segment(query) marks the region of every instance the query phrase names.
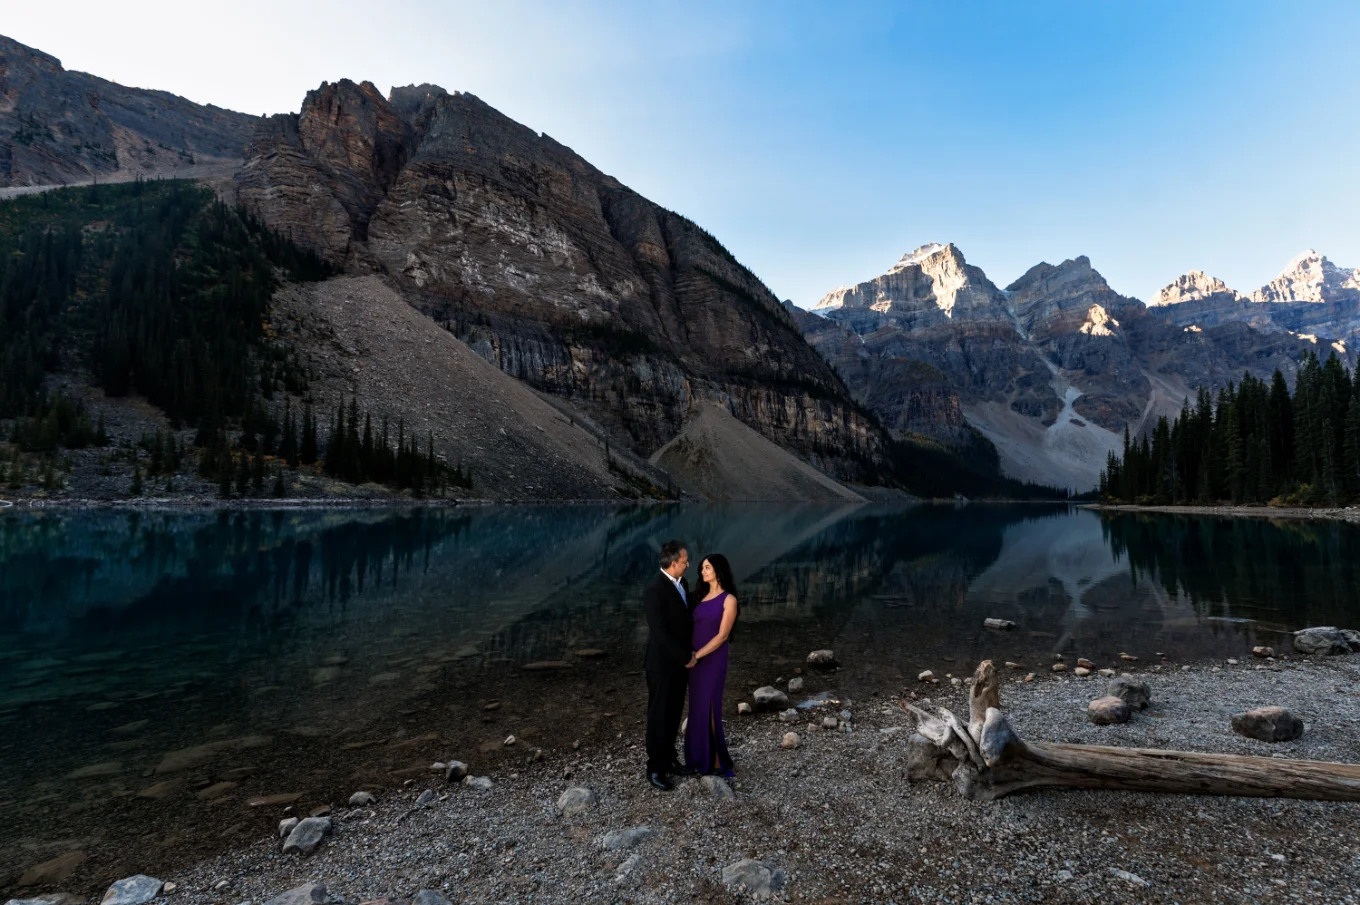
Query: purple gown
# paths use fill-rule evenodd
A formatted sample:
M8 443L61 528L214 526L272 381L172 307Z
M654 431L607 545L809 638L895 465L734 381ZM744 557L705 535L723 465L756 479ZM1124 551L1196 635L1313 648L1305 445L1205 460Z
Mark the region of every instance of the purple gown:
M722 699L728 665L728 645L725 641L719 648L699 660L689 672L689 714L685 737L686 764L699 772L731 776L733 763L727 748L722 719ZM716 636L720 629L725 601L729 595L724 593L712 599L699 602L692 611L693 625L693 650L699 650ZM714 768L715 758L719 766Z

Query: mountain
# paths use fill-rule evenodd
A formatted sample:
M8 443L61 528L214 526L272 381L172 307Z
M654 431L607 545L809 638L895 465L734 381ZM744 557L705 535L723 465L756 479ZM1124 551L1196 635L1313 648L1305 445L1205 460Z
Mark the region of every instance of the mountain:
M65 70L58 59L0 35L0 188L62 184L102 179L129 179L139 175L201 174L212 169L239 165L259 118L207 105L196 104L167 92L130 88L84 73Z
M828 293L802 322L803 333L844 378L856 397L890 427L900 425L905 401L924 393L954 392L965 424L994 443L1003 469L1011 477L1087 490L1094 487L1108 452L1121 448L1125 429L1136 436L1163 415L1173 415L1199 387L1218 388L1247 371L1266 377L1278 367L1292 378L1300 358L1318 344L1272 324L1275 310L1250 302L1204 274L1190 274L1165 289L1153 307L1116 292L1085 257L1034 267L1002 290L954 246L932 243L905 255L882 276ZM933 418L917 419L910 429L945 441L960 434L951 406L936 407Z
M855 402L838 376L803 339L792 317L763 284L708 233L687 219L647 200L551 138L518 124L475 97L427 85L396 88L385 98L371 83L340 80L308 93L299 113L271 117L260 125L237 181L238 200L273 227L350 271L379 273L411 301L500 369L578 408L643 457L651 455L679 433L704 402L715 401L770 440L839 479L864 480L885 463L887 437Z

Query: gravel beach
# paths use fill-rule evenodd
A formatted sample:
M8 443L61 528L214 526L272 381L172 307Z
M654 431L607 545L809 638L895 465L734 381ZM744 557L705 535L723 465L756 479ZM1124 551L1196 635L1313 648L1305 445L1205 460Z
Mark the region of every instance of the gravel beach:
M738 772L731 797L694 777L667 794L648 789L641 774L640 729L574 750L570 740L546 749L544 760L492 771L488 791L451 783L433 772L397 788L373 789L377 800L359 808L336 802L333 832L312 855L282 854L279 838L267 837L166 875L147 863L143 871L177 886L164 900L192 905L262 903L309 881L322 882L334 900L354 904L386 897L409 899L422 889L437 890L451 902L735 902L752 900L748 891L724 885L724 868L744 859L758 859L772 875L774 900L823 903L990 902L1360 902L1360 804L1084 791L1039 791L981 805L961 799L949 783L910 784L905 775L910 722L898 699L871 697L804 711L790 724L772 712L728 717L729 737ZM1085 719L1086 702L1103 694L1107 679L1047 673L1026 684L1021 671L1003 669L1003 705L1017 731L1028 739L1360 762L1360 656L1261 662L1248 657L1237 664L1130 666L1152 689L1152 705L1123 726L1094 726ZM1301 716L1308 728L1297 741L1269 744L1234 735L1228 723L1232 712L1278 704ZM942 677L939 684L913 683L907 695L966 714L966 689ZM576 817L558 814L558 798L570 787L589 788L597 800ZM477 773L478 752L449 752ZM780 748L790 729L801 735L798 748ZM837 729L822 728L828 716L843 723Z

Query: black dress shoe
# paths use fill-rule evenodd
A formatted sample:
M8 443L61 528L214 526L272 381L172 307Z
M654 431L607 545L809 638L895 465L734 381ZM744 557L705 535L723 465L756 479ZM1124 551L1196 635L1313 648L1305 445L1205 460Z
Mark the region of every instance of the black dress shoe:
M650 772L648 775L648 780L651 786L662 791L671 791L674 787L664 773L658 772Z

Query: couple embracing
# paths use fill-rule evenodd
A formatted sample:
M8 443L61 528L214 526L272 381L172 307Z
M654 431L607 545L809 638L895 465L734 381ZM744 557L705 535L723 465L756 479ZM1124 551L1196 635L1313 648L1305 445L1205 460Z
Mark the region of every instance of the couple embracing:
M725 557L712 553L700 562L700 583L692 592L685 577L691 561L685 544L673 540L661 545L660 571L644 592L644 609L649 630L644 666L648 690L646 729L647 776L651 786L664 791L672 790L671 774L707 774L733 776L732 761L727 749L722 720L722 699L728 664L728 638L738 615L731 568ZM689 715L685 735L685 762L681 763L674 748L688 691Z

